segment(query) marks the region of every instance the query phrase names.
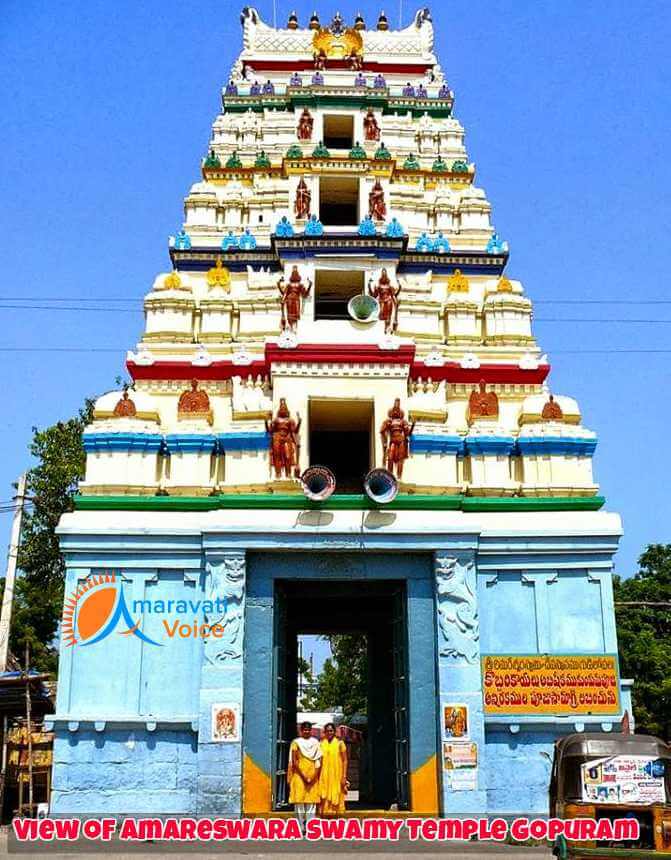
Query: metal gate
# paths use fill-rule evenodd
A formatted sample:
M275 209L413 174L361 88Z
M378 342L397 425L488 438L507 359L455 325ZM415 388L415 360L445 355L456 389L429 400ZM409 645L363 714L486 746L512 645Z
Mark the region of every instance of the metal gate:
M276 582L274 600L273 674L274 678L274 696L275 700L273 736L275 740L274 763L273 808L279 809L288 807L288 795L287 772L289 748L296 727L292 725L292 713L295 713L295 704L292 708L291 698L293 685L289 674L290 670L287 609L287 597L281 584Z
M399 809L409 809L409 729L408 706L408 654L407 605L405 588L400 586L393 592L392 617L392 666L394 743L396 796Z

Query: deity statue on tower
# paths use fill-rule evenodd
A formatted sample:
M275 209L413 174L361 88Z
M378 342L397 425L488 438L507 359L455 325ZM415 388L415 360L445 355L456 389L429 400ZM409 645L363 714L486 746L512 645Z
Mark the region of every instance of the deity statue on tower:
M387 211L384 192L380 180L377 178L369 194L369 216L375 221L384 221L386 217Z
M395 331L398 325L398 297L401 290L400 285L394 287L388 275L386 268L382 268L380 277L376 286L371 279L368 286L370 295L379 301L380 309L379 318L385 322L385 333L389 334Z
M281 397L276 417L270 421L266 419L265 424L266 430L270 437L270 466L278 479L283 476L287 478L298 477L299 473L298 463L300 450L299 433L301 422L300 416L296 416L296 422L292 419L285 399Z
M363 120L366 141L378 141L380 138L380 131L378 123L372 109L369 108Z
M282 329L295 332L297 323L301 316L302 304L302 299L309 295L312 287L312 282L308 279L307 286L303 284L297 265L294 265L288 283L286 283L283 275L276 284L281 296L282 318Z
M380 433L383 449L383 462L386 469L393 474L395 473L399 480L402 478L403 466L404 462L409 456L409 441L415 427L415 422L409 423L405 420L405 414L400 405L400 399L396 398L393 408L388 411L388 417L383 423L380 429Z
M314 67L316 71L321 71L325 70L326 66L327 56L326 51L322 48L321 48L313 54Z
M312 137L314 121L310 111L305 107L299 119L297 130L297 135L299 140L310 140Z
M296 190L295 209L296 219L306 219L310 216L311 197L311 193L303 177L301 177Z

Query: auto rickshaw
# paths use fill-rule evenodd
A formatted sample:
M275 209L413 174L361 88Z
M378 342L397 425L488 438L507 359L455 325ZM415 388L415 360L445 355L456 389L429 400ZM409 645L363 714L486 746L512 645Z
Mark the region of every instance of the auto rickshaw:
M562 860L599 857L604 858L650 858L671 854L671 746L654 736L629 734L579 733L566 736L556 741L550 788L550 816L563 819L583 818L608 819L636 818L639 823L639 839L634 842L613 842L609 841L571 842L560 836L555 843L553 853Z

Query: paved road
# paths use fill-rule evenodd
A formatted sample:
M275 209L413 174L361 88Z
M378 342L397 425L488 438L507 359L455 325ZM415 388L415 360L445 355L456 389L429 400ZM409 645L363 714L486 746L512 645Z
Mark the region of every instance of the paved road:
M285 860L304 860L315 855L337 856L341 860L360 858L363 854L367 860L411 854L416 854L423 860L451 860L458 857L467 860L485 860L511 858L530 860L551 860L552 854L544 849L468 843L437 844L424 842L410 842L406 839L391 843L352 842L345 844L331 842L289 843L268 844L256 842L218 843L215 851L211 843L170 844L156 843L133 846L123 845L121 851L119 844L102 847L96 852L91 852L91 843L84 840L56 847L43 844L38 848L30 845L18 845L13 839L8 843L7 833L0 835L0 854L18 856L22 858L63 858L75 856L79 860L86 858L100 860L101 854L131 860L155 860L157 855L178 855L193 854L199 858L220 858L224 856L230 860L266 860L275 860L279 855Z

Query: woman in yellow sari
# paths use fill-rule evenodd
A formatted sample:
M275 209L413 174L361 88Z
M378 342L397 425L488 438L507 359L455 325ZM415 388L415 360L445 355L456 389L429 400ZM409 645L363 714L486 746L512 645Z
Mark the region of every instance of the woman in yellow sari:
M316 812L316 806L320 801L320 784L319 780L322 755L320 744L316 737L312 737L312 724L308 722L303 722L300 727L300 736L293 740L290 747L287 774L287 779L290 791L289 800L294 806L301 830L305 833L307 821L314 817Z
M321 742L322 764L319 779L321 801L320 806L320 814L324 817L332 817L344 814L345 810L345 799L348 787L347 776L347 751L344 741L335 737L335 727L333 723L329 723L324 726L324 737Z

